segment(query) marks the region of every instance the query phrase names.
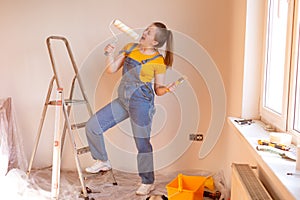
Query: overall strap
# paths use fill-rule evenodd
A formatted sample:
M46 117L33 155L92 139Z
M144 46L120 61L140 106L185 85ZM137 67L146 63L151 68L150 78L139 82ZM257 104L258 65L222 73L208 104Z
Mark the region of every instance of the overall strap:
M160 54L158 54L152 57L153 58L146 59L141 61L142 64L145 64L150 61L154 60L159 57L162 56L160 57L164 57Z
M135 43L128 49L130 50L122 50L119 52L120 54L124 52L125 52L125 56L128 56L138 44L139 43Z

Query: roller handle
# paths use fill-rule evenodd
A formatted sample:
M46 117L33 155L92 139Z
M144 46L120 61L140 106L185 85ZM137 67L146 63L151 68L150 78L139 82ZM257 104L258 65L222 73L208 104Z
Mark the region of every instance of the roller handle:
M105 56L109 56L111 54L109 52L105 51L104 54ZM116 40L112 42L111 45L116 46L117 41Z
M187 78L186 76L183 76L181 77L177 80L174 82L175 86L179 86L178 85L183 83ZM168 92L170 92L170 89L168 88L165 90Z

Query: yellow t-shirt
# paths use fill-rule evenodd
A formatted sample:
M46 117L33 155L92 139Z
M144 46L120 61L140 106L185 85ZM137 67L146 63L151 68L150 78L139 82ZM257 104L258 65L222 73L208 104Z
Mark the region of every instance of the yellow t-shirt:
M151 82L155 75L157 74L161 74L166 73L166 66L164 63L164 58L161 56L159 56L159 57L144 64L142 64L142 67L140 73L140 80L143 82ZM146 55L141 53L137 47L135 47L128 56L129 57L139 62L142 62L143 60L150 59L159 54L158 52L154 54L150 55ZM127 45L122 49L127 51L135 44L131 43Z

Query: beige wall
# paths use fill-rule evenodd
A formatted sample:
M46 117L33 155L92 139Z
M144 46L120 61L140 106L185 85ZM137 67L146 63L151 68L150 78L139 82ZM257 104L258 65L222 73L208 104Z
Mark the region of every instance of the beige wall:
M69 39L79 68L92 51L111 36L108 26L112 19L120 19L132 27L143 28L153 21L163 21L172 29L187 35L203 46L216 64L222 76L227 96L227 114L231 116L241 116L244 51L244 41L246 6L246 1L236 0L212 0L208 1L202 0L165 0L139 1L135 0L87 1L33 1L0 1L0 11L1 15L0 22L0 66L1 70L0 77L0 98L12 96L16 114L19 131L23 138L24 149L28 160L31 153L47 89L52 73L45 43L45 38L50 35L63 35ZM228 177L230 173L230 161L242 159L236 150L238 140L232 134L226 123L219 141L211 153L203 160L198 160L198 153L201 143L193 143L190 147L180 158L170 165L166 169L180 169L195 168L214 171L223 169ZM205 123L209 122L210 108L206 109L204 105L210 105L209 96L200 76L199 85L193 80L193 87L201 107L201 124L196 131L205 132L207 127ZM45 130L49 131L41 139L36 161L34 165L39 166L44 166L51 163L52 138L51 124L46 124ZM72 168L73 162L71 155L67 155L62 165L66 168ZM175 69L184 72L184 63L178 59L175 63ZM101 101L94 106L96 110L102 105ZM153 146L159 146L163 141L156 141ZM99 101L99 93L95 93L95 99ZM71 154L68 149L65 154Z

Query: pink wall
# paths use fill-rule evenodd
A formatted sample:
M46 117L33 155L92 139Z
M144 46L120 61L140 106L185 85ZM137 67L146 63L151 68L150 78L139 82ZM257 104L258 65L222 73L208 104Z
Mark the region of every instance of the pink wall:
M104 1L36 1L32 0L18 2L8 1L0 2L0 11L1 15L0 22L1 29L0 36L0 65L1 69L0 78L0 97L12 96L17 117L19 131L23 138L25 152L29 160L33 146L45 96L52 73L45 43L46 37L50 35L63 35L69 39L74 55L79 67L95 52L95 48L111 37L108 26L112 19L120 19L132 27L143 28L153 21L161 21L166 23L169 28L186 35L202 45L216 65L222 77L227 97L227 115L234 116L241 116L244 51L244 38L246 18L246 1L234 0L221 1L215 0L206 1L202 0L164 0L140 1L130 0L124 1L120 0ZM194 168L215 171L223 169L229 177L231 160L242 159L232 147L236 140L225 123L220 139L213 150L205 159L199 160L198 153L202 142L192 143L182 156L166 167L167 170L173 170ZM193 67L178 56L175 61L174 71L192 76L190 84L194 91L201 111L199 125L194 131L205 132L210 121L210 97L204 82L199 75L193 77ZM53 132L52 127L53 123L49 122L45 126L45 132L42 138L34 165L41 166L49 165L52 161L51 156ZM167 113L169 117L178 115L180 111L174 105L162 112L161 117L169 122L163 115ZM173 137L169 135L153 140L155 147L160 148ZM97 109L103 105L107 99L102 100L100 93L96 92L94 97L95 103L94 108ZM64 156L63 168L74 168L73 160L71 156ZM105 74L99 78L99 83L103 82L108 85L110 81L119 79L107 78ZM158 101L166 106L170 97L160 97ZM166 133L172 132L172 125L164 127ZM63 155L69 155L71 151L67 148ZM180 119L174 117L173 122L180 123ZM91 159L87 157L87 164L91 163ZM50 119L55 112L50 111ZM111 90L106 90L108 96ZM99 51L99 56L103 54ZM102 63L98 63L100 68Z

